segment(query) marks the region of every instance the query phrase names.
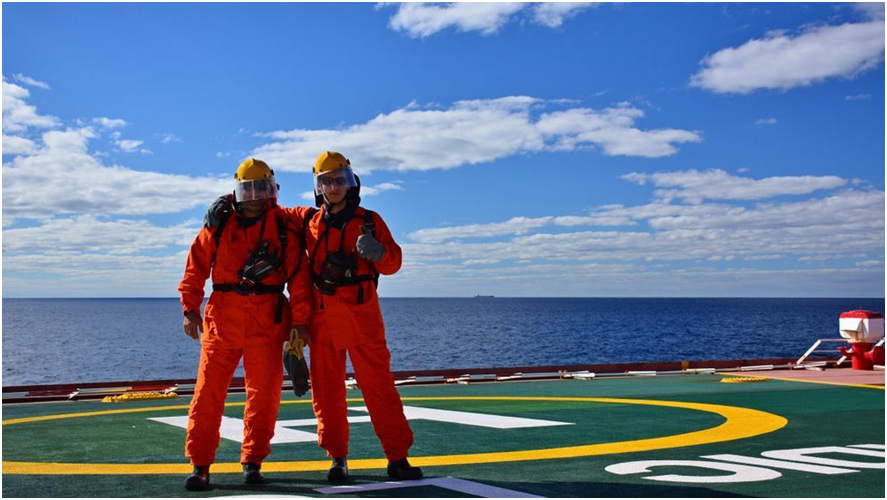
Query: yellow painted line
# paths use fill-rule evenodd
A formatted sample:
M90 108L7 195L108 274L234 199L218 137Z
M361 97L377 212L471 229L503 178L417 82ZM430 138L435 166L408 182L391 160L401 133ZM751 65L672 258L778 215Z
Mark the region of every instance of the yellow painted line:
M776 431L789 423L784 417L757 410L723 405L669 401L630 399L567 397L406 397L403 401L518 401L581 402L638 405L679 408L713 413L724 418L725 422L712 428L669 436L637 440L542 449L438 456L410 457L411 463L422 467L558 459L669 449L744 439ZM187 474L192 469L189 464L45 463L3 461L2 467L3 474L51 474L55 475L76 474L106 475L113 474ZM272 472L326 471L329 465L328 460L320 461L270 462L263 463L263 471ZM388 464L386 459L349 459L349 468L355 470L384 468ZM213 473L241 473L240 463L219 463L212 466ZM66 417L121 413L121 409L105 412L96 412L61 415ZM183 407L136 408L125 412L154 411L164 408L179 409ZM285 404L302 402L286 400ZM362 399L350 399L347 401L362 401ZM228 403L232 406L245 403ZM26 419L16 419L19 424Z
M765 374L761 375L758 371L759 375L754 375L746 373L718 373L718 375L724 376L759 377L764 377L769 379L793 382L797 382L837 386L866 388L884 390L884 386L873 385L869 384L857 384L833 382L798 379L784 377L772 376Z
M178 405L176 406L169 406L145 408L109 410L75 413L37 416L12 419L6 419L1 422L3 426L45 421L105 415L118 414L135 413L147 411L160 411L167 410L188 409L189 405Z

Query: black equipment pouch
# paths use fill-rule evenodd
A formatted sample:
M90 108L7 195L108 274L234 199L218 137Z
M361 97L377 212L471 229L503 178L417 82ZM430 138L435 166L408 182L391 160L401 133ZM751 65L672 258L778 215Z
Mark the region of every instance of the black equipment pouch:
M321 267L321 272L314 281L315 286L323 294L332 296L335 292L335 287L350 284L351 278L356 277L358 261L354 255L347 255L341 251L327 254L327 255Z
M270 242L266 240L261 243L257 248L249 257L243 269L237 273L241 281L241 286L248 289L260 283L263 278L280 267L281 263L279 252L269 252L269 246Z

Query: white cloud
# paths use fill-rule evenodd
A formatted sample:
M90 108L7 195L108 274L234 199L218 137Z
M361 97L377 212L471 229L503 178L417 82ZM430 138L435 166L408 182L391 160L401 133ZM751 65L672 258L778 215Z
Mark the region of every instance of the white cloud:
M145 142L134 139L122 139L114 141L119 149L125 153L141 153L150 154L151 150L141 147Z
M691 85L707 89L719 93L748 93L758 89L788 89L799 86L807 86L828 78L841 77L852 77L861 72L874 67L884 60L885 36L884 19L861 23L849 23L837 26L822 26L809 29L794 37L781 33L772 33L762 39L753 39L738 47L723 49L702 60L703 69L691 77Z
M454 239L492 237L496 236L525 234L531 230L548 224L552 217L533 218L515 217L502 223L474 224L464 226L422 229L409 234L410 238L420 243L430 244L443 242Z
M186 261L187 249L199 231L201 221L192 220L168 227L154 225L145 220L117 219L87 215L70 217L57 217L43 221L42 225L31 227L3 228L3 265L5 273L3 284L6 291L19 296L169 296L175 294L175 285L181 278Z
M2 153L5 155L23 155L32 154L35 150L35 143L29 139L23 137L13 136L8 136L4 134L2 137Z
M845 100L850 101L867 100L871 100L872 97L871 94L857 94L855 95L849 95L845 96Z
M691 203L698 203L705 199L718 200L758 200L777 196L807 194L818 190L838 188L847 184L846 180L836 176L776 176L757 180L746 177L735 176L719 169L700 171L692 169L686 171L651 173L630 173L620 177L643 186L649 179L658 189L654 192L658 198L683 199Z
M397 190L398 191L403 190L403 187L398 183L382 183L374 186L370 186L364 185L361 186L361 197L366 197L375 196L385 191Z
M758 119L755 123L757 126L776 125L778 122L776 118L760 118L762 119Z
M884 2L859 2L852 5L856 10L863 13L866 18L874 20L885 20L885 6Z
M282 170L299 171L310 171L318 152L330 149L345 152L356 169L421 170L456 167L464 164L488 162L521 150L540 150L543 146L542 139L530 121L529 108L536 100L528 97L510 97L484 101L460 101L447 110L429 110L401 109L386 115L380 115L365 123L338 130L301 130L275 132L269 135L283 141L264 145L255 149L252 155L264 159Z
M39 226L7 229L3 231L3 246L4 258L8 263L9 256L21 253L62 254L99 252L117 255L129 255L176 246L189 246L200 227L186 224L170 227L157 227L144 220L102 220L93 215L80 215L73 217L61 217L52 219Z
M41 147L30 156L18 156L3 165L3 217L46 219L55 214L142 214L173 213L199 206L205 206L222 192L230 190L230 180L211 177L194 177L133 170L122 166L105 166L88 152L88 142L97 136L90 128L43 132Z
M7 294L28 297L82 297L86 296L129 297L159 297L175 295L176 283L181 279L187 258L184 250L175 254L161 255L65 252L53 254L22 253L14 256L4 256L4 271L8 271L3 280L4 290Z
M630 226L638 224L632 218L625 214L614 214L614 212L624 208L622 205L609 205L595 208L588 216L547 216L535 218L516 217L502 223L475 224L471 225L428 229L422 229L409 234L410 239L423 243L432 243L455 239L477 237L486 237L524 234L532 230L553 224L557 226L571 227L582 226Z
M583 10L590 8L600 6L599 2L578 2L574 3L564 2L541 2L533 4L533 17L535 22L553 28L561 26L564 20L577 14Z
M872 260L868 260L866 261L862 261L854 262L854 265L858 267L884 267L884 261Z
M394 30L406 32L411 38L425 38L446 29L453 28L460 32L479 32L483 35L491 35L496 33L504 26L513 20L521 18L524 12L532 22L551 28L560 27L565 20L587 9L599 6L599 2L541 2L537 3L479 2L458 2L454 3L397 3L397 11L389 21L389 27Z
M602 217L623 218L645 223L648 228L629 231L579 231L563 233L538 232L492 242L470 241L497 235L513 235L540 230L558 219L549 217L527 219L518 217L502 223L419 230L408 235L415 243L404 244L404 250L416 262L424 264L452 261L474 261L494 256L500 261L514 263L526 261L531 263L565 261L601 263L622 262L740 261L773 260L779 256L810 260L814 257L845 258L861 255L875 256L883 260L884 244L884 192L848 190L822 199L811 199L798 202L762 204L752 209L726 204L683 205L659 202L629 207L614 207L599 210Z
M628 217L619 215L615 216L605 213L596 213L586 216L562 216L554 217L552 221L555 225L568 227L583 226L627 226L636 225L637 223Z
M634 120L645 116L642 110L623 104L615 108L609 108L599 112L588 108L580 108L544 114L537 123L538 128L547 139L553 139L552 149L569 151L594 145L600 145L606 155L654 157L668 156L677 152L674 143L701 142L701 135L697 132L673 129L641 130L634 127Z
M478 31L485 35L493 34L509 21L510 17L525 7L524 3L478 3L459 2L447 4L403 3L398 5L398 11L390 18L389 27L394 30L406 32L410 36L414 38L425 38L447 28L455 28L460 31Z
M14 80L23 84L47 90L51 89L47 83L39 81L30 77L18 73L13 75Z
M774 177L757 180L733 176L718 170L690 171L627 175L625 179L673 188L691 204L662 199L635 206L607 205L594 208L587 216L514 217L503 222L423 229L408 234L410 242L402 245L411 258L415 274L451 290L455 283L480 283L480 275L515 285L499 293L513 294L523 283L531 291L535 280L557 283L555 294L564 291L565 284L588 279L597 283L614 278L615 271L606 267L619 262L634 266L618 278L636 284L673 283L656 294L674 295L676 290L691 290L680 276L705 276L706 285L719 285L722 294L738 279L750 285L754 275L763 280L798 277L810 291L812 284L843 286L842 290L852 290L852 281L829 281L836 270L797 271L793 270L767 271L746 267L762 260L784 267L780 261L820 262L824 260L857 259L856 268L878 267L883 264L885 228L884 191L847 189L822 197L797 201L760 203L752 207L720 202L702 202L707 199L730 200L758 199L789 194L808 194L818 190L844 187L847 181L833 176ZM854 279L866 286L866 295L883 286L883 276L856 274ZM741 270L712 269L701 273L693 269L699 262L745 264ZM611 226L619 230L573 230L581 226ZM611 282L597 293L616 293L620 288ZM497 267L483 267L484 261L495 259ZM587 283L584 295L593 294L593 284ZM651 274L653 264L667 269ZM770 293L781 288L770 282ZM566 231L551 231L558 226Z
M4 76L2 83L2 130L6 132L21 133L30 127L39 128L49 128L58 126L60 123L58 119L52 116L42 115L37 114L36 107L26 103L25 98L29 97L29 91L17 85L7 82Z
M123 127L127 125L126 121L122 119L113 119L105 117L98 118L93 118L92 122L101 126L101 127L109 129L114 128L119 128Z
M41 116L25 100L30 96L27 90L3 79L3 153L14 157L3 164L3 249L4 289L20 296L97 293L104 295L171 295L184 267L187 246L197 233L201 221L190 221L170 227L157 227L145 220L110 220L116 215L136 215L180 212L197 206L205 207L222 192L230 190L231 180L211 177L191 177L133 170L119 165L108 166L101 163L102 152L89 152L90 141L98 137L97 131L80 120L78 128L45 131L24 137L33 128L57 128L62 123L54 117ZM119 127L126 122L120 119L98 118L96 128ZM20 219L31 219L40 225L20 224ZM119 131L109 134L119 140ZM130 143L130 149L140 146Z
M699 133L675 129L641 130L634 123L645 115L642 111L625 104L601 110L581 107L539 115L540 110L553 105L547 101L525 96L512 96L489 100L458 101L446 109L427 110L411 106L378 116L365 123L334 130L306 130L278 131L266 135L277 140L254 149L251 155L264 159L282 171L309 171L319 151L330 149L344 152L358 171L373 169L406 171L448 168L487 162L518 154L550 150L567 151L576 149L600 147L604 154L650 157L667 156L676 152L675 144L702 141Z

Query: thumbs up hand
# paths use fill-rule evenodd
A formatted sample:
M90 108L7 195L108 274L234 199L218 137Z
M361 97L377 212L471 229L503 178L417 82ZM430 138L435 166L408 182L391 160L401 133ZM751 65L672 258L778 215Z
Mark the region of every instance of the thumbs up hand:
M379 242L375 238L372 233L372 230L362 225L360 228L362 234L358 237L356 245L358 253L361 257L374 263L377 263L382 260L385 255L386 251L385 247Z

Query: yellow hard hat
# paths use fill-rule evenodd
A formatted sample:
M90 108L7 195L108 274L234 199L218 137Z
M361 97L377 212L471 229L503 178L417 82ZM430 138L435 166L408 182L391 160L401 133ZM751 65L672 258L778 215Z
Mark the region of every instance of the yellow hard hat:
M274 171L264 162L254 158L249 158L240 164L235 174L235 179L240 182L263 179L274 179Z
M313 168L313 172L315 176L323 174L331 171L350 168L350 161L338 152L326 151L318 157Z
M235 174L236 183L235 188L235 201L240 202L262 200L276 200L279 187L276 183L274 177L274 173L265 162L254 158L250 158L240 164Z

